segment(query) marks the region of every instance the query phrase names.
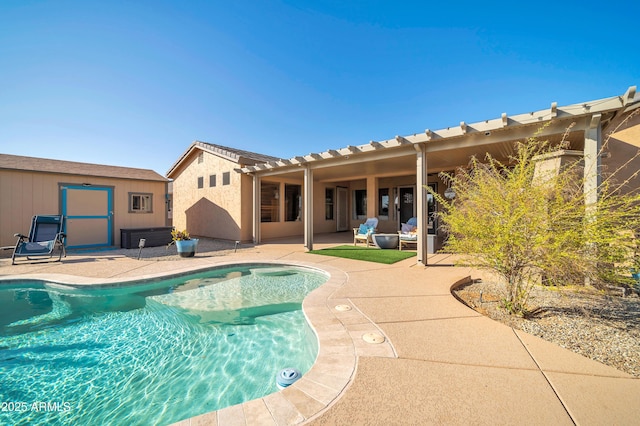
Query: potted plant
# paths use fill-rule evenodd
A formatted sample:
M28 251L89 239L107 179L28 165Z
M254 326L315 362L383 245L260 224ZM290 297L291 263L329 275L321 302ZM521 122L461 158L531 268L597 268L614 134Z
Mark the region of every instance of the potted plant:
M200 239L192 239L189 234L186 230L180 231L175 229L171 231L172 238L172 242L168 245L174 244L176 245L177 251L181 257L193 257L195 254L199 240Z

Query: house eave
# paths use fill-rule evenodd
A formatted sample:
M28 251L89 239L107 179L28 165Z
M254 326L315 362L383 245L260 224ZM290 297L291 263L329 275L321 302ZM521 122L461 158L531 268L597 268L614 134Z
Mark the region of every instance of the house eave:
M246 155L239 154L223 148L224 147L196 140L189 147L167 172L167 177L171 178L191 154L196 150L203 151L237 164L242 167L249 165L253 165L262 164L262 160L250 157ZM265 160L276 160L276 158L255 154L265 158Z

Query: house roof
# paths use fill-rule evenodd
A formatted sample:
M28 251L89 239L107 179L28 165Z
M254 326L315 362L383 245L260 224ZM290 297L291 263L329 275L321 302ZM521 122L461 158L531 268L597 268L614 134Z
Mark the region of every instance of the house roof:
M238 164L242 167L251 166L258 164L280 160L279 158L252 152L195 140L190 146L168 171L166 176L171 176L177 169L193 151L198 150L204 151Z
M168 180L153 170L86 163L31 157L11 155L7 154L0 154L0 170L14 170L73 175L79 175L112 178L153 181L160 181L165 182Z
M600 123L604 125L620 112L629 111L640 104L640 98L636 93L636 86L631 86L623 95L565 106L558 106L556 102L551 103L550 107L544 110L511 116L504 113L499 117L475 123L467 123L463 121L458 125L438 130L427 129L423 132L405 136L396 136L392 139L381 141L371 141L367 144L347 147L285 159L277 160L244 167L237 171L245 173L257 173L263 176L288 173L297 170L303 165L313 168L331 167L333 165L348 165L355 175L359 167L365 175L363 159L372 160L390 159L394 156L406 155L416 149L424 149L426 154L431 154L430 170L439 171L431 165L436 165L445 170L449 167L465 163L464 158L484 147L492 146L496 149L505 150L507 145L516 140L525 140L535 134L539 137L561 137L571 122L580 123L571 130L577 134Z

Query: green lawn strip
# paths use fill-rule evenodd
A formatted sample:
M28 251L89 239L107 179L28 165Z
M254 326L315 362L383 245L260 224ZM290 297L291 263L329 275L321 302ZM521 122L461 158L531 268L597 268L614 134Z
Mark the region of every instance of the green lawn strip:
M407 251L403 251L388 249L384 250L376 248L369 248L357 246L342 245L335 247L311 251L308 253L323 255L359 260L388 264L392 264L399 261L415 256L416 252Z

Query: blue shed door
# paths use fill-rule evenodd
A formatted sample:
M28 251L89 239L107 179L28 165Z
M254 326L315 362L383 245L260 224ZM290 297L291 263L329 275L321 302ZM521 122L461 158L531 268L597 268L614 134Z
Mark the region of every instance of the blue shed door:
M64 185L61 188L61 195L62 213L65 217L66 246L70 248L95 248L113 245L113 188L109 187Z

